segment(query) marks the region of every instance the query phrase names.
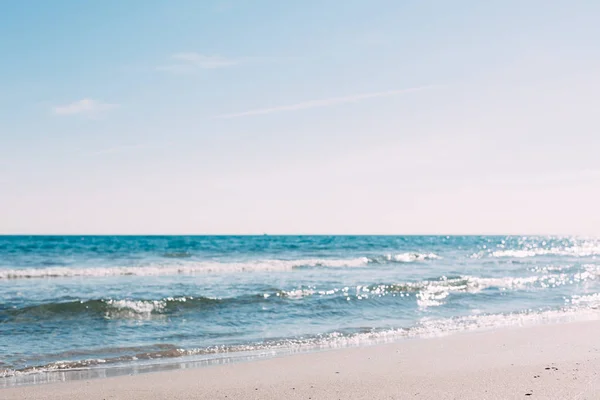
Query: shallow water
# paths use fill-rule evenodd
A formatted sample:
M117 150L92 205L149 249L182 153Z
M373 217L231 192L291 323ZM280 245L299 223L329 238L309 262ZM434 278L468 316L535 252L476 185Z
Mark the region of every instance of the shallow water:
M0 372L5 382L17 376L37 376L34 382L50 371L93 370L105 375L123 368L144 370L153 364L223 362L239 357L355 345L483 328L600 316L600 240L592 238L559 237L441 236L198 236L145 237L125 236L36 236L32 237L0 236Z

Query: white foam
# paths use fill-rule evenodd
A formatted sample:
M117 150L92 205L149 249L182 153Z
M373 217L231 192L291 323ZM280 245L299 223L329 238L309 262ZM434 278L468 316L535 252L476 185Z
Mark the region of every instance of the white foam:
M388 254L381 258L356 257L343 259L319 258L288 260L271 259L240 262L233 262L183 261L166 264L159 264L140 266L104 267L79 268L69 267L28 268L20 269L0 269L0 279L54 278L59 277L101 277L134 275L139 276L188 275L207 273L271 272L278 271L288 271L302 267L343 268L363 267L372 262L377 263L383 260L389 262L411 262L437 259L441 257L431 253L424 254L418 253L402 253L398 254Z
M104 313L104 317L108 319L118 318L119 319L123 318L140 319L144 319L157 316L163 313L168 305L169 302L184 302L195 299L192 297L170 297L160 300L149 300L115 299L101 300L108 306Z
M136 314L144 315L148 315L154 312L159 312L163 311L167 304L166 300L143 301L129 300L107 300L106 304L117 310L131 311Z
M429 281L423 282L423 286L420 291L416 294L417 302L420 308L425 308L443 305L446 298L453 292L462 292L475 293L489 287L504 283L504 282L469 276L451 279L443 278L438 281Z
M315 259L297 260L291 261L292 268L303 266L330 267L330 268L345 267L359 267L367 265L369 263L369 259L366 257L357 257L359 258L347 259Z
M524 258L545 255L570 256L577 257L588 257L598 255L600 255L600 246L595 243L587 243L579 246L563 247L541 248L529 248L514 250L499 250L489 253L493 257L499 257Z
M570 303L574 305L583 305L592 308L596 309L596 308L600 307L600 293L594 293L596 294L584 295L575 295L565 301L568 305Z
M598 279L600 275L599 266L587 265L584 271L571 274L559 273L519 277L488 278L471 276L463 276L455 278L449 278L443 277L438 280L411 282L403 282L392 284L368 285L360 285L349 287L339 287L327 289L321 289L314 286L279 292L275 296L282 296L292 299L299 299L312 296L344 296L349 300L354 299L361 300L375 297L390 296L409 297L413 292L419 307L425 308L443 305L446 298L452 293L476 293L489 288L497 288L501 290L522 290L535 287L548 288L556 287Z
M422 289L416 294L418 306L424 308L443 305L445 300L451 292L462 292L475 293L490 287L498 288L501 290L521 290L537 286L544 288L550 288L592 280L594 280L600 277L600 272L596 266L586 266L586 271L573 274L559 273L561 274L548 274L535 276L521 277L486 278L470 276L463 277L438 281L424 282Z
M266 355L329 348L341 348L381 343L388 343L415 337L422 338L446 336L455 333L499 328L528 326L551 323L600 319L597 309L600 301L600 293L583 296L573 296L570 306L559 309L541 310L543 309L527 310L505 314L483 314L478 310L474 310L474 315L446 318L421 318L416 325L409 328L397 328L348 334L333 332L310 338L290 338L279 341L229 346L218 346L190 349L173 349L166 352L149 353L144 356L148 359L202 356L229 353L242 353L246 352L261 353ZM46 366L28 368L24 371L0 370L0 377L19 376L59 370L74 370L85 369L110 362L137 361L138 356L125 356L112 359L89 359L77 361L58 361ZM122 303L123 306L131 307L130 303Z
M556 310L527 310L520 312L505 314L482 314L443 319L433 319L423 318L416 327L410 329L408 336L429 337L442 336L457 332L504 327L532 325L554 322L564 322L578 320L596 320L600 318L596 310L589 307L573 307Z
M408 263L420 261L433 260L441 258L437 255L433 253L413 253L405 252L407 253L391 254L387 254L384 258L388 261L399 262L403 262Z
M597 266L588 265L584 267L586 271L569 274L565 273L553 273L541 275L525 277L482 278L476 277L467 277L472 284L479 287L497 287L503 289L510 289L512 290L523 289L537 285L544 288L550 288L597 279L600 275L600 271Z
M367 332L349 335L343 335L335 332L324 336L312 343L321 348L325 347L332 348L391 342L397 341L406 338L420 338L439 337L461 332L509 327L528 326L549 323L588 320L598 320L600 316L597 311L588 307L577 308L573 307L556 310L527 310L506 314L484 314L478 313L469 316L449 318L423 318L414 326L407 329L399 328L382 331Z
M50 278L55 277L98 277L134 275L139 276L151 276L193 274L212 273L259 272L282 271L288 271L300 267L322 267L327 268L360 267L368 264L369 260L365 257L348 259L311 259L289 260L262 260L232 263L218 262L183 262L174 264L139 266L115 267L76 268L64 267L36 268L0 270L0 279Z

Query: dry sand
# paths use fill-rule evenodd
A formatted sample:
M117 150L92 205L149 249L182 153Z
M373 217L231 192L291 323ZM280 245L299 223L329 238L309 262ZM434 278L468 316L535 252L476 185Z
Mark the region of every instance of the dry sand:
M398 343L296 355L228 365L92 380L0 389L0 399L47 399L51 400L82 399L86 400L121 399L316 399L554 399L567 400L600 399L600 320L459 334L441 338L406 340Z

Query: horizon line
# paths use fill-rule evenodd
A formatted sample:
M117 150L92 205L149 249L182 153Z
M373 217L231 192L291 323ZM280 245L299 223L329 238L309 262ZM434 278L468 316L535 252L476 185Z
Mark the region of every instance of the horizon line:
M538 237L561 236L594 237L600 238L600 234L596 235L584 234L546 233L547 234L535 233L435 233L312 233L240 233L236 234L228 233L167 233L163 234L159 233L120 233L116 234L104 233L68 233L64 234L58 233L0 233L0 237L18 236L55 237L61 236L80 237L100 237L104 236L139 237L163 236L174 237L180 236L201 237L227 237L240 236L253 237L272 236L276 237L297 236L336 236L340 237L359 236L378 236L385 237L396 236L400 237L405 236L453 237L482 236L534 236Z

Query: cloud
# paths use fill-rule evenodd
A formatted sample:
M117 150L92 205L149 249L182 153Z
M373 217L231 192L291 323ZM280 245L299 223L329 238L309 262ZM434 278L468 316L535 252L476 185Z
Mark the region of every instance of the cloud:
M174 72L175 73L191 72L198 69L213 69L229 67L240 64L243 60L226 58L218 55L205 55L193 52L188 52L184 53L178 53L171 56L173 63L168 65L158 66L156 69L160 71Z
M335 97L331 98L314 100L288 105L252 110L243 112L220 115L213 117L217 119L227 119L266 114L289 111L293 111L331 106L348 103L358 102L364 100L382 97L387 97L418 91L429 88L431 86L422 86L424 87L419 87L397 90L393 90L387 91L358 94L340 97Z
M86 98L66 105L57 106L53 108L54 114L62 116L77 115L97 116L99 114L110 110L119 106L115 104L104 103L93 99Z

